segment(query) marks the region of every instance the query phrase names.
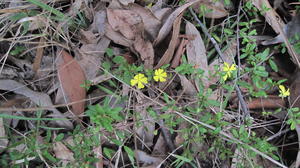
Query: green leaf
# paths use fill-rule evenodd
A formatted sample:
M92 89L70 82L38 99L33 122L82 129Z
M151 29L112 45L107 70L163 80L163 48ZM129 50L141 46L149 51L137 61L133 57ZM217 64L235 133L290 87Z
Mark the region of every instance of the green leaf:
M55 9L50 6L49 6L46 4L37 0L26 0L26 1L36 5L42 8L43 9L48 11L54 14L59 17L59 18L63 20L64 19L66 18L64 14L56 9Z
M11 52L10 50L10 54L15 56L16 55L20 54L21 53L25 50L27 49L23 46L16 46Z
M129 147L125 146L124 145L124 149L128 155L129 158L132 164L134 165L134 160L135 154L134 153Z
M98 88L110 95L114 95L114 92L100 85L97 85Z
M57 159L52 156L49 152L45 150L44 152L43 150L43 156L47 159L55 163L58 161Z
M291 130L295 130L296 126L296 122L292 121L290 126Z
M220 102L215 100L209 99L208 98L207 102L209 106L213 106L217 107L220 106Z
M64 134L62 133L58 134L58 135L55 139L56 142L60 141L64 138Z
M114 150L104 147L103 150L103 152L106 156L106 158L107 156L110 160L112 157L115 152Z
M274 70L272 71L278 72L278 68L275 62L271 59L269 59L269 63L270 67Z
M112 48L107 48L105 51L106 54L110 57L112 57L114 55L113 50Z
M190 163L191 161L191 160L185 157L178 155L170 153L172 154L169 154L180 160L185 162Z
M107 61L105 61L102 63L102 67L106 70L109 71L111 67L111 63Z
M117 64L122 64L126 62L127 61L123 58L125 57L120 56L116 56L113 58L113 62Z

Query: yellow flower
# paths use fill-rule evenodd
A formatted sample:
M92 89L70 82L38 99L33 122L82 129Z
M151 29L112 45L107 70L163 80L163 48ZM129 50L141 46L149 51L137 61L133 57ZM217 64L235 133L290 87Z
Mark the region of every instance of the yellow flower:
M161 81L159 82L165 82L166 80L167 74L164 70L159 68L160 69L155 70L153 79L157 82Z
M148 83L148 81L144 74L138 73L140 74L135 75L134 77L130 82L131 86L133 86L137 85L137 88L140 89L144 88L145 86L143 85Z
M280 92L279 97L283 98L289 96L290 95L290 91L288 87L287 91L286 89L283 85L279 85L279 90L280 88L279 92L279 94Z
M225 72L225 76L224 74L223 79L225 81L229 78L231 77L232 71L236 70L236 65L234 64L233 63L230 67L229 65L226 61L225 63L224 61L223 72Z

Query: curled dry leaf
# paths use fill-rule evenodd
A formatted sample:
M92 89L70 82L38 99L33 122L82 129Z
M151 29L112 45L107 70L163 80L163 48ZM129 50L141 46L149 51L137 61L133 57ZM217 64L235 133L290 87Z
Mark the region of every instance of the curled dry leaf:
M107 9L107 14L109 25L107 28L107 36L115 42L122 45L129 47L135 52L137 52L140 54L141 58L144 62L146 68L148 69L153 67L154 57L154 50L151 42L144 39L143 34L144 28L143 19L145 19L144 22L153 22L152 24L148 23L146 24L148 29L149 33L155 33L155 29L157 29L158 25L158 20L154 21L153 16L149 16L151 14L140 7L136 5L133 5L130 7L136 10ZM112 30L109 30L110 28L111 26Z
M160 20L158 20L152 12L148 9L136 4L131 4L130 7L130 9L140 15L142 19L145 31L148 32L151 37L151 41L153 38L153 41L156 37L160 28L161 24Z
M65 118L61 112L54 108L50 98L47 94L33 91L22 84L17 82L13 80L0 80L1 85L0 86L0 90L3 90L12 91L17 94L23 95L23 96L27 97L37 105L43 107L49 107L49 111L50 109L53 113L53 115L52 116L56 118ZM53 121L53 124L57 125L63 128L72 129L73 129L73 127L72 123L68 120L56 120L58 121Z
M128 10L118 9L107 9L107 16L108 22L111 26L114 31L118 31L119 32L128 39L130 40L134 40L138 33L139 34L140 33L142 28L143 28L142 19L136 12Z
M161 59L160 59L158 63L155 67L155 70L163 65L170 63L171 59L172 61L173 56L178 40L179 33L180 29L182 14L178 16L173 23L173 26L172 37L167 50L165 52Z
M72 112L77 116L81 115L84 111L85 105L86 92L85 88L79 86L84 83L86 79L84 72L78 63L70 54L63 50L61 50L57 52L58 58L58 62L57 60L58 68L58 75L65 94L68 98L72 104Z
M151 42L143 40L141 36L137 36L136 39L134 43L134 49L140 54L141 58L144 62L144 65L146 69L151 69L153 68L154 60L154 50Z
M212 0L205 0L205 1L197 3L198 4L193 5L193 9L197 12L195 13L200 13L202 12L200 6L200 5L204 5L208 10L212 10L208 12L206 12L204 16L208 18L214 18L216 19L224 17L228 15L229 14L226 10L224 6L224 2L222 0L218 1ZM192 1L193 0L189 0L188 2Z
M186 9L192 5L200 1L201 0L194 0L191 2L187 3L176 9L173 13L169 15L168 19L166 20L164 24L161 28L154 42L154 46L161 42L169 33L171 31L173 23L180 14Z

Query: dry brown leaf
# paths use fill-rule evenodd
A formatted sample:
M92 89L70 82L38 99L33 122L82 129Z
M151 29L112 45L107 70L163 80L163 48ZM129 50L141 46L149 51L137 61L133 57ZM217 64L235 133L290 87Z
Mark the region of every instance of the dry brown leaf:
M155 70L163 65L170 63L171 59L172 61L173 56L178 40L179 33L180 29L182 14L180 14L175 20L173 23L173 26L172 37L167 50L165 52L161 59L160 59L158 63L155 67Z
M162 132L159 136L159 137L155 145L154 146L153 150L152 155L157 155L164 156L168 154L168 151L166 143L163 137Z
M35 92L30 89L22 84L17 82L13 80L0 80L1 85L0 86L0 90L4 90L11 91L17 94L23 95L23 96L27 97L37 105L43 107L49 107L49 111L50 110L54 113L51 116L58 118L65 118L61 112L54 108L50 98L47 94L38 92ZM63 128L72 129L73 129L73 125L70 121L66 120L55 120L57 121L53 121L55 125L57 125Z
M207 72L208 70L208 65L206 51L204 43L201 37L199 32L195 26L191 23L187 21L186 26L186 33L187 35L191 35L195 37L194 39L190 40L186 47L187 53L187 59L188 63L193 65L197 68L200 68Z
M53 145L53 150L56 158L60 159L64 161L71 162L69 161L73 161L75 160L73 156L74 154L61 142L55 142Z
M183 88L184 93L191 96L195 96L197 94L197 90L193 84L192 83L192 82L187 79L186 76L180 75L179 75L181 82L181 84Z
M172 10L171 8L164 8L159 10L158 10L154 12L155 17L163 23L165 22L165 18L166 20L168 15L169 16L171 14Z
M28 98L22 96L16 95L18 96L14 96L14 98L7 100L6 100L2 102L0 100L0 107L3 108L24 108L22 106L24 102L28 101ZM16 128L19 122L19 120L18 119L4 118L3 120L5 125L9 125L13 127L11 128ZM5 111L0 112L3 114L13 115L13 112L9 110Z
M96 44L92 44L82 45L82 46L79 51L74 53L77 54L78 54L80 59L78 62L84 71L87 80L93 80L97 75L100 70L99 66L100 67L105 50L109 45L111 41L108 38L104 37Z
M154 46L161 42L169 33L171 31L173 23L180 14L186 9L192 5L198 2L200 2L200 0L194 0L194 1L187 3L176 9L173 13L169 15L168 19L166 20L164 24L161 28L153 44L154 44Z
M139 150L135 150L135 155L138 161L148 165L150 164L155 165L159 165L163 160L163 159L156 157L151 156L146 153L143 151Z
M114 31L110 25L108 23L105 28L106 28L105 35L115 43L126 47L131 47L133 43L133 40L130 40L124 37L121 33Z
M103 9L103 11L96 12L95 17L94 15L94 20L93 24L94 28L92 29L96 29L100 36L103 36L105 34L106 26L106 13Z
M151 34L151 39L149 40L154 40L156 37L160 28L161 24L160 20L158 20L152 12L148 9L136 4L131 4L129 9L130 9L140 15L143 21L143 23L145 31L149 33L150 36Z
M92 31L85 31L81 29L79 30L81 31L79 31L81 39L80 40L82 44L96 44L99 39Z
M162 9L163 5L163 0L157 0L155 4L152 6L150 10L153 12L157 11L158 10Z
M85 101L83 101L86 97L86 92L85 88L79 86L84 83L86 79L84 72L78 63L70 54L63 50L61 50L57 52L58 58L58 75L65 94L72 103L72 111L76 116L80 116L84 111L85 105Z
M107 14L108 22L111 26L114 31L118 31L128 39L130 40L134 40L136 36L140 33L143 27L142 20L141 16L136 13L136 12L128 10L118 9L107 9Z
M286 36L284 35L283 28L285 26L283 22L279 16L276 12L271 6L269 2L266 0L253 0L252 2L254 6L256 6L259 10L264 11L263 13L265 17L266 20L276 33L281 35L284 39L284 41L287 47L288 51L291 56L294 63L299 67L300 67L300 62L298 57L294 49L291 45ZM271 9L266 11L265 11L264 9L266 8ZM299 164L300 166L300 162L299 160Z
M209 0L205 0L205 1L197 3L198 4L193 5L193 9L197 12L195 13L200 13L202 12L200 6L201 5L205 5L208 10L212 10L208 12L206 12L204 16L208 18L214 18L216 19L224 17L228 15L229 14L226 10L224 6L224 2L222 1ZM187 2L192 1L190 0Z
M154 50L151 42L143 40L141 36L137 36L135 41L134 44L134 49L140 54L141 58L144 62L144 65L146 69L151 69L153 68L154 60Z

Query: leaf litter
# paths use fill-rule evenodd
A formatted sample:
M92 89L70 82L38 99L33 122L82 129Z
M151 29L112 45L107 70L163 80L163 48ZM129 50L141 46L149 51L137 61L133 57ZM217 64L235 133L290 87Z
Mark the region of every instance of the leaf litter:
M264 36L263 27L258 24L256 29L244 21L254 17L248 12L259 10L268 24L265 30L273 30L282 37L284 22L289 14L285 12L277 14L277 10L294 5L275 0L273 8L267 0L258 0L241 3L237 0L227 1L195 0L174 2L163 0L142 2L131 0L109 0L96 2L77 0L67 5L60 1L52 2L31 0L26 2L12 1L0 8L2 18L9 14L13 19L6 19L7 27L0 28L0 46L1 66L0 79L1 113L0 124L1 150L4 154L11 150L16 150L16 139L10 136L20 133L27 138L32 138L30 131L37 130L33 136L39 145L44 145L49 148L35 148L36 156L29 155L14 160L3 155L6 160L5 164L41 164L47 166L76 166L117 167L127 165L145 167L195 166L202 167L235 167L239 164L264 166L277 165L284 167L293 162L296 166L300 165L299 157L288 158L283 155L273 156L275 152L259 151L260 147L252 144L266 145L263 140L255 142L254 138L271 137L278 134L271 143L285 145L283 141L295 141L295 133L286 139L280 134L280 130L294 126L299 137L299 122L293 120L294 107L299 107L298 90L298 60L297 48L284 39L289 54L279 54L277 47L270 53L264 52L255 41L250 41L244 36L246 27L253 36L251 29ZM139 90L129 85L132 77L140 73L147 77L148 82L144 89ZM167 81L162 83L153 82L152 70L163 68L167 73ZM283 84L290 89L291 96L287 99L278 98L278 85ZM230 65L237 65L236 70L224 81L223 61ZM248 121L240 111L244 104L250 111L252 125L243 125ZM194 9L209 30L202 29L199 22L187 11ZM249 163L247 150L260 154ZM16 104L18 96L23 96L22 106ZM216 42L211 43L205 33L210 33ZM239 85L241 94L230 88ZM33 13L22 12L25 5L31 7L27 9ZM257 57L243 57L242 53L249 53ZM276 117L275 111L279 111L286 117ZM295 62L282 61L282 55ZM250 145L246 150L235 145ZM72 138L72 146L64 141ZM100 160L91 161L89 156L95 157ZM221 53L223 58L219 58L217 53ZM14 10L21 11L18 16ZM240 96L247 100L243 103ZM7 106L12 99L14 103ZM276 157L280 158L282 162L278 162ZM221 152L230 149L226 154ZM6 118L12 119L8 123ZM25 147L30 144L24 142ZM287 82L281 79L288 78ZM10 44L8 48L4 43ZM220 46L221 51L215 46ZM204 151L204 155L198 154Z

